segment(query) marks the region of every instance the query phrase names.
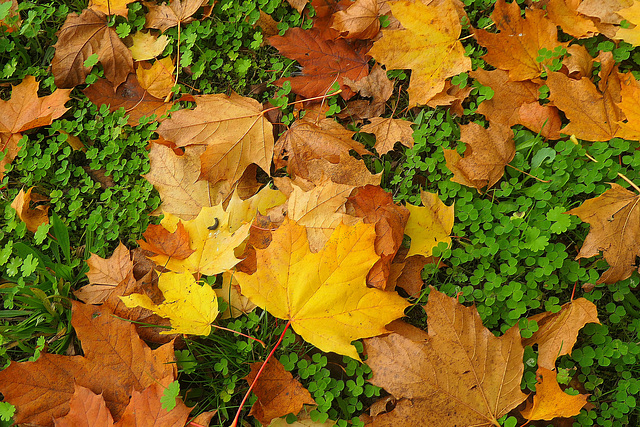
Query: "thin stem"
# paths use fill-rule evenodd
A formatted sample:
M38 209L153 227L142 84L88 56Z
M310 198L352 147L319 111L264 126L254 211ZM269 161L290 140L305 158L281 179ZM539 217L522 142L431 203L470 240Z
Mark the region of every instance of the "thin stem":
M303 102L310 101L318 99L324 99L329 96L333 96L341 93L343 89L339 89L339 90L331 94L327 95L327 94L310 98L304 99L302 100L289 102L286 106L287 106L298 103L299 102ZM261 111L260 114L264 114L267 112L278 109L280 109L283 107L271 107L269 108Z
M275 351L279 346L283 339L287 330L291 324L290 320L288 320L283 331L274 347L269 354L256 375L242 401L239 407L235 417L230 427L237 427L240 415L243 407L249 395L257 382L257 381L268 362L273 355Z
M264 347L266 347L265 343L259 339L250 336L234 330L223 327L216 325L210 325L214 328L230 332L250 339L255 341L259 343Z
M617 175L631 185L636 191L636 192L640 194L640 188L627 177L621 173L617 173ZM580 145L575 135L571 135L569 139L575 144L579 146L581 146ZM599 163L596 159L589 155L585 149L585 154L587 158L596 163Z
M508 166L519 172L524 174L530 177L535 179L540 182L546 183L550 183L552 181L550 180L543 180L528 173L513 166L509 164L505 165Z

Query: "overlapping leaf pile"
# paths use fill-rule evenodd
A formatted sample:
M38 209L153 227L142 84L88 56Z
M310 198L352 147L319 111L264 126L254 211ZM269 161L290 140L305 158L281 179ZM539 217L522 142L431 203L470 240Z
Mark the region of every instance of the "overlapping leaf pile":
M455 206L446 206L435 193L421 192L422 207L396 204L361 158L371 153L346 125L352 120L377 139L373 149L382 155L393 150L396 142L411 147L411 122L381 115L394 87L382 68L411 70L409 105L447 106L459 113L469 92L452 85L450 78L464 72L495 92L478 110L490 124L486 128L474 122L461 126L461 141L468 145L463 156L451 149L444 153L455 181L483 192L498 183L515 154L512 125L521 124L551 140L568 134L587 141L640 137L637 106L640 85L632 75L620 74L610 52L594 58L581 46L559 41L557 27L577 38L599 34L635 42L636 32L604 18L616 13L634 23L635 9L609 6L591 10L587 3L553 0L520 14L520 5L497 0L492 16L497 32L472 28L473 37L488 51L484 58L495 70L473 70L460 36L467 17L460 3L450 0L428 2L314 1L313 28L295 28L269 38L269 44L301 65L300 75L275 81L281 85L288 79L295 94L318 102L300 102L295 121L280 135L276 136L266 108L257 101L234 93L173 96L175 57L141 61L138 52L155 51L149 59L161 55L166 42L158 33L189 22L203 5L203 0L172 1L169 5L149 4L145 31L128 49L108 23L108 14L122 14L129 2L93 2L79 15L71 13L58 33L52 69L58 91L39 99L33 76L13 88L11 99L0 104L0 137L6 152L0 171L17 156L20 132L48 124L65 113L69 89L84 83L93 60L101 63L105 75L83 91L95 103L128 110L130 125L153 113L160 124L149 151L150 172L144 176L160 193L163 218L159 226L149 226L140 243L147 258L120 246L110 259L90 258L89 284L75 293L86 304L74 303L74 326L84 346L84 356L43 355L37 362L14 363L0 374L0 392L18 408L16 421L46 425L72 425L89 414L104 425L128 425L145 401L157 403L159 391L174 379L172 343L152 351L137 337L134 327L110 316L160 325L165 330L144 332L144 339L167 343L167 334L208 335L218 314L216 292L200 278L223 274L232 316L257 307L290 322L295 333L319 349L361 359L351 341L363 339L374 383L391 393L395 409L365 417L373 426L494 425L528 398L521 391L524 346L537 344L539 387L520 416L532 420L575 416L586 403L586 395L570 396L560 390L553 372L557 356L571 352L579 330L588 322L598 322L595 306L584 299L571 300L558 312L531 316L541 327L530 339L522 340L517 325L498 338L483 326L478 312L431 288L427 305L428 332L398 321L409 303L395 291L398 287L415 297L422 289L421 271L439 244L450 245ZM592 226L578 257L590 257L602 252L610 267L598 282L611 283L630 277L640 252L640 219L637 195L614 183L611 190L570 211ZM262 380L253 414L264 424L310 403L310 396L276 366L268 367L275 372ZM35 196L29 189L12 204L32 232L48 220L45 207L30 208ZM347 107L341 121L326 116L323 102L336 82ZM185 425L190 409L178 405L172 421L157 420L158 425ZM300 401L268 404L269 398L292 388ZM164 116L178 99L196 104ZM133 258L141 266L148 257L156 266L136 273ZM549 88L548 102L539 98L542 86ZM405 234L412 240L405 256L402 249ZM380 30L381 16L387 16L391 24ZM85 415L78 408L84 404L94 408ZM115 370L96 374L106 364ZM601 67L594 83L595 62ZM306 2L295 2L303 12Z

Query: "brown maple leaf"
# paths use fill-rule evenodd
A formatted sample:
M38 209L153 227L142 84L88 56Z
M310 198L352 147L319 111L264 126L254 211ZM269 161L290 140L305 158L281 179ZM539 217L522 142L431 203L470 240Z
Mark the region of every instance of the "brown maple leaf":
M187 407L181 399L176 399L176 405L170 410L164 407L162 400L166 387L174 378L169 376L169 378L153 383L142 391L134 390L129 404L122 415L122 417L115 425L115 427L146 426L179 427L185 426L191 409Z
M401 322L395 322L387 327L396 332L384 337L365 339L365 351L368 356L366 363L371 367L373 374L370 383L384 388L399 400L393 411L375 418L371 426L433 426L437 425L500 426L497 420L526 399L526 395L521 392L520 384L524 369L522 362L524 351L517 328L512 328L499 338L483 326L481 319L474 307L466 307L432 287L425 309L427 313L428 333Z
M165 2L161 5L150 3L145 3L149 10L146 16L145 28L151 28L158 29L163 32L172 27L182 24L188 23L193 20L192 15L204 4L206 0L172 0L168 6Z
M611 188L598 197L587 200L580 206L567 212L569 214L578 216L582 221L590 224L590 230L576 258L587 258L598 255L600 251L610 266L598 280L596 284L604 283L611 284L630 277L633 271L638 269L635 258L640 255L640 195L634 193L615 183L610 183Z
M473 30L479 44L487 48L488 53L482 58L496 68L508 71L510 80L519 81L535 78L541 74L545 66L551 64L551 58L541 62L537 61L540 49L544 48L552 51L557 47L568 45L557 41L557 29L555 24L545 17L545 11L539 10L525 10L526 19L521 18L520 5L515 1L508 4L503 0L497 0L491 17L500 33L490 33L485 30Z
M338 82L342 90L341 95L343 99L349 99L355 94L345 82L345 77L357 82L368 74L368 58L364 53L364 48L354 49L345 39L332 40L323 38L320 31L315 28L304 30L300 28L292 28L287 31L284 36L273 36L268 39L270 44L276 48L283 55L299 62L302 68L301 75L281 78L274 83L280 85L285 81L290 81L293 92L307 98L326 95L334 83Z
M315 405L315 401L310 394L284 367L277 359L272 358L267 363L256 383L253 390L258 399L249 412L264 425L269 425L272 419L281 417L291 413L296 414L301 410L304 404ZM257 374L264 362L251 363L251 372L244 378L250 385L256 378Z
M107 79L99 79L82 91L97 106L105 105L109 106L109 111L113 112L123 107L128 115L127 123L132 126L137 126L141 117L150 117L155 114L155 121L160 121L174 103L172 102L165 102L161 99L155 97L141 87L135 74L132 73L128 75L127 80L116 88Z
M170 232L161 225L150 224L142 236L146 239L137 241L141 248L157 255L161 254L176 259L185 259L191 255L194 251L190 246L189 233L185 230L183 222L179 222L174 233Z
M369 74L365 77L356 82L345 77L344 82L353 90L359 93L363 97L372 98L370 102L362 100L349 101L346 110L341 113L340 117L344 117L355 116L361 118L366 118L377 117L384 113L386 107L385 103L392 96L394 86L392 81L388 78L385 70L377 62Z
M103 13L89 9L84 9L81 15L69 14L61 29L57 32L58 40L55 45L56 51L51 64L56 86L60 88L72 88L83 83L91 68L84 65L86 60L95 53L98 57L98 61L103 65L105 77L116 87L125 81L129 73L133 71L133 60L130 52L118 36L114 28L108 26L107 16Z
M133 390L141 391L158 381L168 378L175 378L174 351L172 343L152 351L137 335L133 325L115 317L104 308L72 301L73 309L72 324L82 344L84 356L68 356L44 354L35 362L12 362L9 367L0 372L0 388L5 400L17 407L15 423L31 423L46 426L54 425L52 420L69 412L69 402L75 392L74 383L88 388L95 393L101 392L114 419L119 419L129 401L129 393Z
M346 33L345 38L352 39L363 39L361 40L373 39L378 33L380 28L379 13L379 4L378 0L357 0L345 10L336 12L333 16L333 23L332 28L341 33Z
M83 425L97 427L111 427L114 425L112 417L102 396L94 393L90 389L75 384L75 390L69 404L69 411L65 416L55 419L55 427L73 427Z
M396 142L400 142L403 145L410 148L414 145L412 123L411 121L400 119L375 117L370 119L370 123L361 128L361 132L372 133L376 136L376 142L374 147L380 155L386 154L393 149Z
M508 127L494 123L487 129L473 122L467 125L460 126L461 132L460 140L467 144L463 159L456 150L444 149L447 166L454 174L452 181L481 190L485 187L490 188L504 175L504 168L513 158L515 154L515 145L513 141L513 132Z
M562 133L569 135L575 134L577 138L592 141L607 141L614 137L619 128L617 122L623 119L619 109L615 104L615 99L599 91L589 78L584 78L573 80L558 72L549 72L546 83L550 91L549 98L556 107L565 113L570 123L561 130ZM606 91L615 90L607 86Z

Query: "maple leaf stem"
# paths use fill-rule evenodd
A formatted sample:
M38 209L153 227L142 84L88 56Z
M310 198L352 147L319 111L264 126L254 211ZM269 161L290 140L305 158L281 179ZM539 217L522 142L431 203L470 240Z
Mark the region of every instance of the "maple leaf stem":
M526 172L515 167L509 164L505 165L508 166L519 172L520 172L530 177L535 179L540 182L546 183L550 183L552 181L550 180L543 180Z
M640 188L636 184L623 174L621 173L617 173L617 175L631 185L636 191L636 192L640 194ZM575 135L571 135L569 139L575 144L575 145L580 146L580 145ZM585 149L585 156L595 163L599 163L595 158L588 154Z
M264 347L266 347L265 343L259 339L250 336L234 330L219 326L215 325L210 325L214 328L230 332L250 339L255 341L259 343Z
M263 370L273 355L275 351L281 343L291 323L290 319L286 324L283 331L280 336L277 342L269 354L260 368L251 384L242 401L239 407L235 417L230 427L237 427L237 426L242 409L248 397L255 385Z
M310 98L302 99L303 100L293 101L288 103L287 106L301 102L310 101L320 99L324 99L328 97L329 96L334 96L339 94L343 91L340 89L335 92L331 94L327 95L327 94ZM260 112L261 116L268 112L274 110L280 109L283 107L272 107L267 109Z

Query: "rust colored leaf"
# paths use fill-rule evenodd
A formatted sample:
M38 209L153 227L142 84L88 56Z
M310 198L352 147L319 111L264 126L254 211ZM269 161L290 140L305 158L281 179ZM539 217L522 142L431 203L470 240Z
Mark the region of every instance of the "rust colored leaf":
M158 381L168 377L175 378L174 351L172 343L152 351L137 335L132 324L117 318L100 306L87 305L72 301L73 309L72 324L83 347L85 356L67 356L44 354L35 362L12 362L9 367L0 372L0 390L6 400L16 406L15 423L31 423L46 426L53 426L53 419L68 413L70 401L75 391L74 383L87 388L95 393L101 392L114 419L119 419L129 401L129 393L133 390L143 390Z
M370 154L361 143L351 139L355 132L347 130L333 119L323 118L317 121L306 117L295 121L287 132L281 135L274 148L274 162L276 169L287 166L287 171L293 177L298 176L309 177L308 162L314 159L325 159L333 163L338 163L343 155L348 155L349 150L355 150L359 155Z
M159 135L181 147L193 145L206 145L206 150L201 156L201 178L205 178L214 185L225 179L231 183L238 180L250 164L255 163L267 173L270 169L274 142L271 123L262 114L262 105L253 99L233 93L231 96L220 94L198 96L194 97L197 107L192 110L182 110L172 113L172 117L162 122L157 131Z
M333 23L332 28L341 33L346 33L345 38L352 39L361 39L363 40L372 39L378 34L380 27L380 22L378 18L379 12L379 5L378 0L357 0L345 10L336 12L333 16Z
M623 120L618 108L610 97L604 96L587 77L579 80L573 80L558 72L549 72L546 83L550 90L549 98L555 106L565 113L570 123L561 130L562 133L569 135L575 134L577 138L592 141L607 141L614 137L619 128L618 121Z
M388 78L385 70L377 62L369 74L356 82L347 78L344 79L345 83L353 90L357 92L364 97L372 98L371 103L365 103L366 107L360 109L356 115L363 118L377 117L384 113L386 101L390 98L393 92L393 82ZM351 114L353 109L352 105L355 102L363 103L362 99L357 101L352 101L348 104L346 113Z
M443 90L446 79L471 69L471 60L464 55L464 48L458 39L461 32L460 17L453 1L447 0L434 4L426 5L421 2L398 1L390 4L394 17L398 18L405 29L393 30L382 30L383 37L377 41L368 53L388 69L411 69L412 73L410 85L408 90L410 99L409 107L426 103L437 94Z
M107 17L104 13L85 8L81 15L69 14L64 24L57 34L58 40L55 45L56 49L52 64L52 69L56 86L60 88L71 88L83 83L90 71L90 67L85 67L84 63L92 54L97 54L99 62L103 65L105 77L116 87L125 81L129 73L133 71L133 60L130 52L118 36L114 28L107 25Z
M190 247L190 242L189 235L185 229L184 225L181 221L177 226L176 231L172 233L160 225L150 224L147 229L143 234L144 240L137 241L141 248L151 252L157 255L163 255L175 259L185 259L195 252Z
M566 213L578 216L582 221L590 224L590 230L576 258L587 258L598 255L601 251L610 268L597 280L596 284L604 283L611 284L630 277L633 271L639 268L636 262L636 257L640 255L640 196L615 183L610 183L611 188L598 197L587 200L580 206L569 211Z
M268 425L274 418L278 418L291 413L296 414L302 410L304 404L315 405L315 401L309 392L291 375L277 359L271 358L255 384L253 391L258 398L252 407L250 413L264 425ZM251 363L251 371L245 379L249 385L255 380L257 374L264 362Z
M49 219L48 215L49 205L45 205L39 204L32 208L31 203L47 201L50 199L36 193L32 193L33 187L31 187L25 193L22 188L11 204L11 207L15 209L18 218L25 223L28 230L35 233L40 225L45 224L49 224Z
M102 258L95 254L91 254L87 262L89 266L89 270L86 274L91 284L118 285L133 269L133 263L128 249L120 242L110 258Z
M115 425L115 427L152 427L156 426L169 427L184 427L186 423L191 409L187 407L181 399L177 399L177 403L175 407L169 411L162 407L161 399L163 395L165 386L173 380L172 376L162 381L154 383L142 391L134 390L129 404L122 415L122 417Z
M434 96L426 105L433 108L440 106L449 106L449 110L460 117L464 116L464 110L462 105L463 101L467 98L473 89L470 85L462 89L457 85L452 85L451 81L447 80L442 91Z
M485 187L490 188L504 175L504 168L513 158L515 154L515 145L513 141L513 132L508 127L494 123L487 129L473 122L467 125L460 126L461 132L460 140L466 143L467 147L463 158L454 150L444 150L447 166L454 174L452 181L481 190Z
M473 30L479 44L487 48L488 53L482 58L495 67L509 72L509 80L518 81L531 79L539 76L546 66L551 64L551 58L541 62L537 61L540 49L544 48L552 51L557 47L562 46L566 47L567 43L561 43L557 41L557 29L555 24L545 17L545 10L526 10L525 19L521 18L520 5L515 1L507 4L504 0L498 0L491 16L500 32L496 34L483 30Z
M137 126L141 117L150 117L155 114L155 120L160 122L160 118L167 113L173 102L169 102L165 103L162 99L155 98L141 87L135 74L132 73L127 76L127 80L116 88L107 79L99 79L94 83L86 88L83 92L93 103L99 106L104 105L108 105L111 112L123 107L128 115L127 123L132 126Z
M370 123L362 127L361 132L372 133L376 136L376 143L374 147L380 155L386 154L393 149L396 142L399 142L403 145L410 148L414 145L412 123L411 121L399 119L375 117L370 119Z
M498 426L497 420L524 401L527 396L520 391L520 384L523 373L522 359L524 351L517 328L513 328L498 338L484 326L475 308L462 306L456 299L446 296L432 287L425 309L427 313L428 333L400 322L389 325L396 332L389 335L365 340L365 350L368 355L367 363L373 371L372 383L385 389L400 400L393 411L375 418L371 426L450 426L455 425Z
M152 144L149 155L150 161L150 172L142 176L158 190L162 203L158 211L171 213L185 220L195 219L203 206L213 206L217 200L211 198L215 193L211 190L211 186L205 181L197 181L200 174L200 155L205 150L201 147L186 147L183 156L177 155L171 148L157 144Z
M69 405L70 409L67 415L63 417L55 419L55 427L76 427L81 426L104 427L113 427L113 419L102 396L94 393L89 389L76 384L74 393L71 398Z
M158 29L163 32L179 24L188 23L193 20L192 15L203 5L206 0L172 0L168 6L165 2L161 5L150 3L145 3L149 9L146 18L145 28L153 28Z
M293 77L287 77L279 79L275 83L280 85L287 80L291 82L292 91L304 97L308 98L325 95L336 80L340 85L342 98L347 100L355 94L345 82L345 77L357 82L368 74L368 58L361 49L355 50L345 39L329 40L323 38L320 31L315 28L304 30L300 28L293 28L286 31L285 36L273 36L268 39L270 44L279 50L282 55L298 61L302 69L302 75Z
M529 339L523 339L523 346L529 346L538 345L538 366L551 370L555 369L556 358L562 355L570 354L576 342L579 330L587 323L599 323L596 306L584 298L579 298L562 306L561 310L557 313L545 312L529 317L529 320L535 320L538 324L539 329Z
M560 387L556 378L558 373L540 366L537 371L537 376L536 393L533 398L533 404L528 403L526 408L521 412L524 417L529 420L552 420L553 418L560 417L566 418L578 415L587 402L588 395L581 394L577 395L570 395L563 392Z

